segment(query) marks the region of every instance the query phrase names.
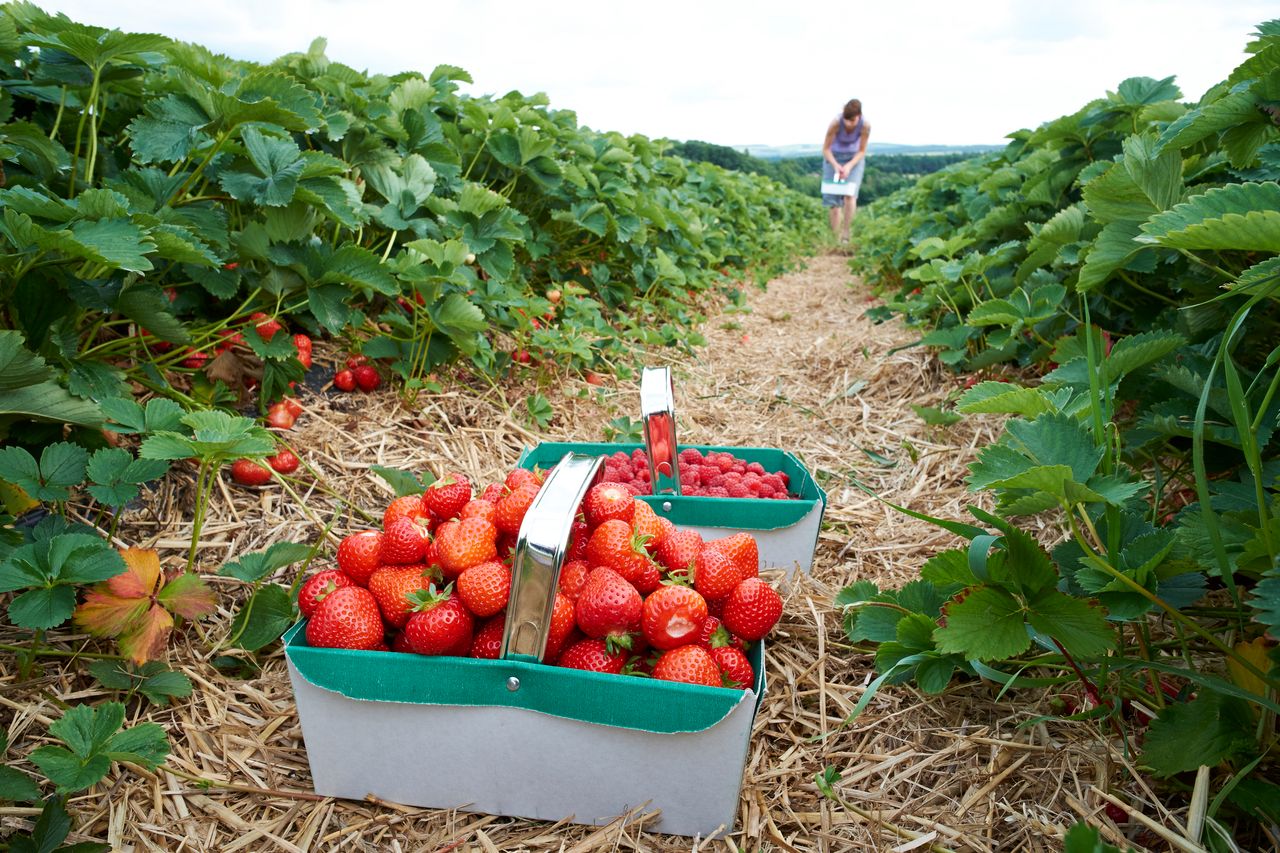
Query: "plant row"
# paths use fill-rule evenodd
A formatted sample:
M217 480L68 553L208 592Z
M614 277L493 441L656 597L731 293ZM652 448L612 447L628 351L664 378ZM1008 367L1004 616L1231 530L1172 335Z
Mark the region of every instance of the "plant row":
M1213 796L1195 802L1204 828L1195 840L1219 851L1262 844L1259 827L1280 821L1276 763L1280 624L1280 335L1280 110L1280 20L1260 25L1244 62L1196 102L1184 102L1172 79L1133 78L1074 113L1013 134L1007 148L942 170L870 208L858 222L859 256L853 262L885 300L872 315L901 317L945 363L970 375L944 408L918 409L938 427L979 412L1009 416L1002 435L971 463L968 486L993 498L995 514L974 508L968 521L929 519L968 541L928 560L917 581L892 591L862 581L841 593L850 639L874 645L879 685L912 679L928 693L943 692L956 676L992 680L1003 688L1049 688L1051 709L1072 719L1091 719L1141 767L1183 792L1205 773ZM1034 539L1016 519L1034 517L1050 527Z

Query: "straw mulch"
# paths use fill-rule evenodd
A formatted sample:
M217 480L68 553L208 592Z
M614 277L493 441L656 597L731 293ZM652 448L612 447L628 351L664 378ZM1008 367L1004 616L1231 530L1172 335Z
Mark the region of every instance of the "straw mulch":
M643 813L597 828L318 797L312 794L305 750L282 654L274 646L253 677L228 677L211 665L242 589L215 572L223 560L282 541L313 541L369 526L351 507L379 514L392 495L369 465L463 471L476 482L487 483L511 469L521 448L543 439L600 440L610 418L638 415L636 382L612 382L603 388L528 371L496 391L456 376L445 390L408 406L394 394L309 396L307 411L289 437L310 470L299 501L274 486L254 491L219 482L199 554L205 575L224 594L218 615L174 639L169 660L197 685L193 696L166 710L131 703L130 720L152 719L169 730L175 774L120 767L92 792L72 799L76 840L103 839L120 851L290 851L899 850L1058 850L1064 829L1082 817L1100 826L1114 844L1125 839L1103 814L1103 790L1119 790L1165 832L1180 828L1151 792L1124 781L1122 754L1099 742L1089 724L1022 724L1046 710L1040 696L995 697L989 684L960 684L941 697L926 697L907 684L884 689L860 718L844 722L873 675L871 657L847 646L833 598L842 586L862 578L893 587L914 577L925 558L958 542L946 532L896 513L855 485L859 482L896 504L946 518L965 518L965 464L1000 431L997 419L970 419L950 428L928 427L910 405L939 405L959 384L919 347L892 351L915 338L897 322L875 325L863 316L871 297L853 281L843 257L828 254L748 295L748 310L716 312L705 325L706 343L692 359L672 352L650 354L649 364L670 363L675 370L680 438L691 443L781 446L801 455L831 497L812 575L787 589L785 614L768 645L768 692L755 725L735 832L708 841L648 834ZM40 678L19 684L11 655L0 665L0 711L18 767L66 702L95 701L106 694L79 664L46 659ZM192 481L172 474L120 528L120 543L158 548L175 566L182 562L190 532ZM550 429L534 429L523 414L525 395L545 392L557 412ZM828 765L839 770L839 804L820 795L813 778ZM29 825L32 809L0 808L4 832ZM1127 827L1138 842L1157 838L1137 820ZM82 647L84 638L63 634L64 648ZM13 631L0 642L24 641Z

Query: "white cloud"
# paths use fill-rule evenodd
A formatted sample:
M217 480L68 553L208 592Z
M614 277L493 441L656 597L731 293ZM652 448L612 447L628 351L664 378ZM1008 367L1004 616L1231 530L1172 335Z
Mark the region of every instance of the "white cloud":
M874 0L859 5L802 0L786 3L653 0L644 4L585 2L518 3L495 0L366 0L223 0L215 4L158 3L153 0L55 0L42 5L81 21L128 30L160 32L238 57L262 60L305 48L315 36L327 37L329 57L355 67L389 73L453 63L473 74L473 94L545 91L554 107L574 110L582 123L595 128L728 144L790 144L819 141L826 124L848 97L860 97L877 140L904 143L998 143L1006 133L1073 111L1130 76L1177 76L1185 96L1194 99L1238 64L1254 25L1277 15L1271 3L1236 0L1212 5L1186 0L1079 0L1053 7L1031 0L971 0L965 4L932 0Z

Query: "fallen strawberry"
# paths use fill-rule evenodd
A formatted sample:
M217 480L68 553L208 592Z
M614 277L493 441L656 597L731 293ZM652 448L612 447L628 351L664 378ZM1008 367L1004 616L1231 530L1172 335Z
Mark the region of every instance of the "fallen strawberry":
M272 469L281 474L291 474L297 470L300 465L300 459L291 451L285 448L273 456L267 457L266 460Z
M284 403L278 402L269 407L265 421L267 426L273 428L287 430L292 428L295 423L296 419L295 415L291 414L288 407Z

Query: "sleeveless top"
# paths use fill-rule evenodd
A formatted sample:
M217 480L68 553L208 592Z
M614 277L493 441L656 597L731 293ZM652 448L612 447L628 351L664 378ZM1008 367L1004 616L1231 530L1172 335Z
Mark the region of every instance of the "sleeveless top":
M844 154L853 155L858 151L861 142L863 127L863 116L859 115L853 131L847 133L844 128L844 120L842 116L837 116L837 130L831 145L832 154Z

